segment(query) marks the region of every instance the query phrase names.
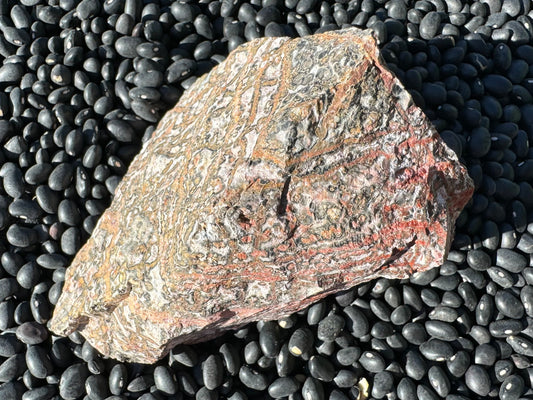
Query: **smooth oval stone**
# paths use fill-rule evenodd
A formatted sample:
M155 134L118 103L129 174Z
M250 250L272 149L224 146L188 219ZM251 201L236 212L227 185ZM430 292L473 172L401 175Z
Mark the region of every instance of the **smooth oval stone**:
M428 40L433 38L437 33L440 27L441 19L440 14L434 11L431 11L424 16L420 23L419 32L422 39Z
M506 341L513 349L516 353L530 357L533 355L533 342L522 336L519 335L515 336L511 336L507 337Z
M491 387L491 383L489 375L486 370L482 366L474 365L469 367L465 374L465 382L468 388L478 395L482 396L486 396L489 392Z
M466 371L470 365L470 357L468 353L464 350L460 350L446 361L446 365L448 370L452 376L458 378L464 375Z
M416 381L420 381L426 374L428 370L427 363L418 351L414 350L409 350L405 356L405 371L408 376Z
M447 343L441 340L437 339L430 339L420 345L420 351L424 356L427 359L431 361L444 361L450 358L453 354L453 350L451 346Z
M40 163L32 166L27 170L24 176L25 181L32 185L37 185L47 181L49 175L52 170L52 165L45 163Z
M525 390L525 384L523 378L519 375L511 375L506 378L502 383L500 387L499 394L499 398L502 400L518 400Z
M426 341L428 337L427 333L424 328L420 323L416 322L412 322L404 325L402 329L402 336L409 342L416 345L420 345Z
M118 363L110 370L108 382L110 391L113 395L119 396L123 392L126 387L128 376L127 369L125 365L121 363Z
M524 312L524 308L520 300L516 297L508 290L501 290L496 293L495 300L495 304L497 309L504 315L510 318L519 319L523 316Z
M8 382L16 378L23 373L26 369L26 364L24 354L20 353L12 356L3 361L0 365L0 382Z
M137 377L130 381L128 385L127 386L127 390L131 392L137 393L145 391L153 385L154 383L153 374L148 374L150 375L142 375Z
M300 356L307 353L312 347L314 342L313 334L309 329L305 328L299 328L294 331L289 340L288 344L288 348L291 354L295 356Z
M490 74L483 77L483 83L485 87L489 92L497 97L504 96L510 92L512 88L512 82L502 75Z
M269 385L267 377L263 374L243 364L239 371L239 378L242 383L247 387L251 389L258 390L265 390Z
M301 389L301 393L304 399L305 400L324 400L325 398L324 393L324 389L321 383L316 379L309 376L305 381Z
M475 270L480 271L486 271L491 265L491 259L489 255L479 248L474 250L469 250L467 254L467 262L469 266Z
M406 400L415 399L417 395L416 392L416 385L411 379L407 377L403 377L398 384L396 391L398 395L398 397L402 400Z
M259 333L259 343L261 350L266 357L272 358L276 357L280 349L282 344L280 336L279 325L273 321L269 321L264 324Z
M21 341L20 342L14 333L5 333L0 336L0 356L8 358L20 352L24 347Z
M202 375L204 384L207 389L213 390L222 384L223 380L224 373L223 364L220 356L216 355L210 355L204 362L202 365Z
M350 388L357 384L358 378L358 374L350 370L341 369L336 375L334 379L334 382L337 387L342 388Z
M82 396L85 392L85 379L89 376L89 372L86 365L82 363L78 363L70 366L61 374L61 378L59 384L59 390L61 397L67 400L74 400Z
M351 346L353 347L347 347L339 350L336 354L336 358L339 363L344 366L348 366L352 364L356 361L357 361L361 354L361 350L359 347L355 347Z
M428 371L428 379L430 384L437 394L443 398L449 394L451 390L451 383L449 379L443 369L438 366L434 365Z
M300 386L298 382L295 378L289 377L280 377L273 381L268 387L268 393L271 397L276 398L280 398L289 396L298 391Z
M47 340L48 336L48 332L43 325L33 321L25 322L16 328L16 335L19 340L26 344L30 345L34 345L39 344Z
M359 357L359 362L364 369L372 373L376 373L384 370L386 365L384 360L382 356L378 353L374 351L366 351Z
M43 379L47 376L53 372L54 368L50 359L46 351L43 347L36 345L28 346L26 353L26 364L31 374L35 377L39 379Z
M99 374L97 375L91 375L86 379L85 384L85 390L90 399L107 399L110 394L109 390L105 376Z
M183 58L172 63L167 69L165 73L165 79L166 83L171 84L182 81L188 78L194 74L197 68L197 62L191 59Z
M454 326L446 322L440 321L433 320L435 321L425 321L425 328L427 332L431 337L442 340L447 341L452 341L458 339L458 333Z
M510 249L498 249L496 255L496 265L506 269L507 270L514 273L520 273L527 266L528 262L524 256Z
M123 57L128 58L133 58L137 56L137 52L136 48L144 41L139 37L123 36L117 39L114 46L118 54Z
M14 84L20 81L25 71L22 65L17 63L7 63L0 67L0 83L8 84Z
M382 398L393 391L394 385L394 377L392 373L388 371L382 371L377 373L374 377L373 385L371 393L376 398Z
M363 312L357 308L352 306L348 306L343 309L343 312L347 315L348 319L347 327L350 332L354 336L358 338L362 337L368 333L370 329L370 325L367 318Z
M522 331L524 327L521 321L512 319L504 319L500 320L494 321L489 324L489 330L492 336L500 338L506 337L517 334Z
M73 168L71 164L67 163L61 163L54 168L50 174L48 180L48 185L50 189L58 191L66 189L72 180L73 176Z
M310 373L313 377L322 381L328 382L332 381L335 376L335 371L334 367L328 359L324 357L320 356L312 356L308 362L308 368Z

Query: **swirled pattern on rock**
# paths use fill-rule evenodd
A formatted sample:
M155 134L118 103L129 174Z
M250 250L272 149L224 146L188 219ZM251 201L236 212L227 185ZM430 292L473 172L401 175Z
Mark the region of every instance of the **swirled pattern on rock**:
M78 329L101 353L115 358L141 362L154 362L176 344L203 341L254 320L278 318L300 309L332 293L377 277L399 278L440 265L449 250L455 219L473 192L472 182L452 151L444 143L420 109L412 103L411 97L382 61L371 33L352 28L298 39L270 38L255 40L232 51L227 60L196 81L160 123L155 133L132 163L117 191L113 202L67 271L66 282L51 323L51 330L64 335Z

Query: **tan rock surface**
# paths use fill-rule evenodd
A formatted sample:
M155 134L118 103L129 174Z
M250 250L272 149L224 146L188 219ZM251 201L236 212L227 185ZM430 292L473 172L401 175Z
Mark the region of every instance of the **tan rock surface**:
M77 329L103 354L127 361L154 362L176 344L202 341L257 319L275 319L300 309L328 295L377 277L405 278L409 273L438 266L447 254L452 238L455 219L472 194L473 185L465 170L397 79L386 68L371 33L353 28L299 39L263 38L238 47L225 61L195 83L160 123L154 135L134 160L116 192L115 199L67 271L66 282L50 325L54 332L65 335Z

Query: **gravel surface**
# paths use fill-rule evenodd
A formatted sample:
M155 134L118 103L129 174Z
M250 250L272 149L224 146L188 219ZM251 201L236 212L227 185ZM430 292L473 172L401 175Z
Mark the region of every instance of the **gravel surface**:
M287 397L291 400L402 399L533 399L533 149L533 14L529 0L442 1L356 0L173 1L127 0L0 0L0 264L0 400L153 399L239 400ZM441 267L402 281L381 279L331 297L285 319L251 325L204 344L178 347L156 365L126 364L103 358L76 333L67 339L53 336L45 327L60 294L66 267L90 234L131 161L166 110L175 104L182 92L241 43L263 36L302 36L350 25L375 29L385 59L466 166L477 187L472 200L458 220L452 252Z

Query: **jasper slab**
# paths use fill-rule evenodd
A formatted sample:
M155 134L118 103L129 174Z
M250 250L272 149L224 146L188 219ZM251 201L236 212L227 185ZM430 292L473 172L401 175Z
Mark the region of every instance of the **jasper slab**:
M401 84L385 66L371 32L353 28L296 39L262 38L238 47L221 64L195 82L163 118L119 185L110 208L103 214L92 235L68 268L65 284L51 323L51 330L64 336L78 329L104 356L149 364L164 356L175 344L199 342L258 319L276 319L303 308L328 295L378 277L400 278L440 265L449 251L455 220L474 190L466 171Z

